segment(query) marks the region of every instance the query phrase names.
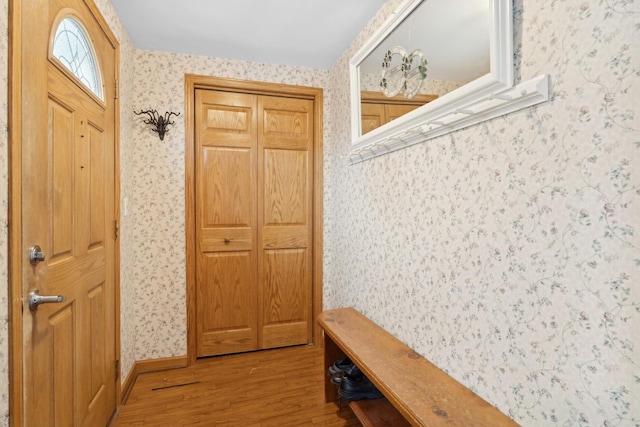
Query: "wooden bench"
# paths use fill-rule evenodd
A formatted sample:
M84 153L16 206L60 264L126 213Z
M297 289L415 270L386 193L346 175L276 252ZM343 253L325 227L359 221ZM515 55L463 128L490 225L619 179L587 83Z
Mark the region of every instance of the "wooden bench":
M325 311L319 315L318 322L324 333L324 361L326 370L337 360L349 357L386 398L349 402L352 408L364 426L402 425L425 426L518 426L515 422L453 378L421 356L353 308L344 308ZM337 402L339 398L338 391L327 375L325 382L325 402Z

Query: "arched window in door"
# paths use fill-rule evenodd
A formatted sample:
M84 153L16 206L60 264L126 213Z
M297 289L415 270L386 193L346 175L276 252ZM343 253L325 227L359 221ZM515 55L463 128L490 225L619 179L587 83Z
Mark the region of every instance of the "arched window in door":
M104 101L102 80L95 53L90 39L82 24L78 20L71 17L66 17L60 21L54 35L53 40L51 53L54 58L88 89L100 99Z

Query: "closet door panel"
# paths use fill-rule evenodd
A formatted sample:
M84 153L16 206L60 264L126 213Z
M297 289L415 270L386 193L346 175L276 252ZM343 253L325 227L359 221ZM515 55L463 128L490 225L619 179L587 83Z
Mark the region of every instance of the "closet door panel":
M197 257L196 261L197 283L196 301L197 309L197 357L253 350L257 349L257 286L256 215L257 209L256 166L256 96L208 90L197 90L196 95L196 229Z
M254 187L255 174L251 168L251 158L252 150L248 148L203 147L202 173L203 177L202 200L199 206L202 223L201 246L203 252L248 250L252 250L255 216L255 202L250 196Z
M259 345L265 348L307 343L311 341L312 322L310 313L312 281L312 252L310 244L312 237L312 190L313 105L311 101L305 100L263 96L258 99L258 209L258 229L259 325Z
M255 262L250 251L230 252L208 254L202 258L197 299L199 317L198 322L198 355L208 355L233 353L257 349L257 331L255 327L256 309L256 293L254 277L252 273L252 266Z
M306 224L309 210L306 195L309 191L307 179L308 171L308 151L304 150L263 149L264 180L263 184L265 189L264 196L264 226L271 226L285 225L289 226Z
M200 141L205 145L209 144L230 147L250 147L255 145L256 134L255 95L208 90L197 90L196 96L197 110L196 128Z
M309 281L309 275L307 257L308 249L303 248L299 249L289 249L265 250L263 268L264 306L262 336L262 347L268 348L305 343L308 342L307 330L310 313L309 294L303 285Z

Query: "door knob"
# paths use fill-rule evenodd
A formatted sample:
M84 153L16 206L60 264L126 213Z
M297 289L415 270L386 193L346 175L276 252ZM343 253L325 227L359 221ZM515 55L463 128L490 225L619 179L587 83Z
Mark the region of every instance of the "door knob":
M29 248L29 259L32 265L36 265L37 263L45 260L45 256L44 252L42 252L41 248L39 245L35 245Z
M39 290L36 289L29 294L29 307L31 311L37 311L39 304L50 303L56 303L63 302L67 299L62 295L42 296L39 294Z

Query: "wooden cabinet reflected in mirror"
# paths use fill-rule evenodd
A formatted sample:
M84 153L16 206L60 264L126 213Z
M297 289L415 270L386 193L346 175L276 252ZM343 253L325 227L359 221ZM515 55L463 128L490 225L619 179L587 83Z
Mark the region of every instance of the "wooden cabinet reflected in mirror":
M405 98L402 94L391 97L386 97L382 92L368 91L361 91L361 102L362 134L365 134L409 112L438 98L438 95L423 94L417 95L409 99Z

